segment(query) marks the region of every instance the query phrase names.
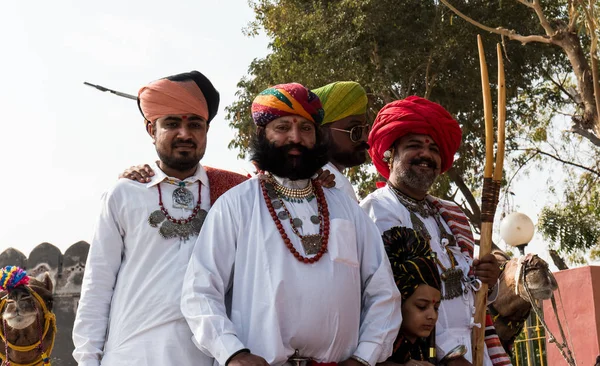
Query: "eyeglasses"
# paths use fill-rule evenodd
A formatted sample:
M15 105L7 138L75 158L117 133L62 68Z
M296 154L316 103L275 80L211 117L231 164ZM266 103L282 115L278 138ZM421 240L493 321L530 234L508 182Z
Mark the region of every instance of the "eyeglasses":
M332 130L349 133L350 134L350 138L352 142L359 142L362 138L364 134L368 134L370 130L370 125L358 125L360 126L355 126L349 130L335 128L331 127L330 129Z

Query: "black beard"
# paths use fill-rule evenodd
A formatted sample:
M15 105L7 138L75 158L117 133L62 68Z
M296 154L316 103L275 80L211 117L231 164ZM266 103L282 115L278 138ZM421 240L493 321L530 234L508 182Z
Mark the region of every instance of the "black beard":
M269 172L279 177L286 178L293 180L308 179L315 175L328 161L328 145L321 141L317 141L317 144L311 149L299 144L289 144L279 147L270 142L264 137L256 134L251 141L251 158L256 164L260 170ZM297 149L301 154L297 156L289 155L290 149Z
M363 164L367 159L367 150L369 149L369 145L365 142L363 142L352 151L350 152L345 151L341 151L336 148L334 144L332 144L330 154L331 160L340 165L346 168L357 166Z
M192 152L181 152L179 157L174 156L165 154L157 148L156 150L160 160L163 163L168 167L177 171L184 172L188 171L194 168L199 162L202 158L204 154L203 153L198 157ZM171 148L175 148L178 143L183 141L174 141ZM194 150L196 147L194 143Z
M412 188L425 192L429 191L435 180L439 174L434 170L437 168L437 164L433 160L425 158L415 158L409 162L409 168L399 171L399 180L403 183ZM412 165L417 165L423 163L423 162L427 163L430 168L434 169L431 173L425 174L422 173L418 174L412 170Z

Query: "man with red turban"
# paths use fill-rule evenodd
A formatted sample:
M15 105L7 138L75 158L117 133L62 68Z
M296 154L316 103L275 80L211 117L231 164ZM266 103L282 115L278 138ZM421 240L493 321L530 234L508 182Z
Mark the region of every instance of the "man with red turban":
M490 299L494 299L497 293L497 283L500 271L495 256L489 255L473 260L474 241L467 218L456 204L429 195L428 192L438 176L452 167L455 154L460 145L462 132L458 124L442 106L419 97L412 96L405 99L392 102L383 107L378 114L369 135L370 154L378 171L387 181L387 185L373 192L362 201L361 205L374 221L382 234L393 227L411 227L430 241L442 282L442 298L436 330L437 358L441 359L458 346L465 345L468 351L465 355L448 361L447 365L470 365L472 360L471 343L472 328L476 326L487 326L473 323L475 293L483 281L491 287ZM485 365L509 365L510 361L496 337L490 336L486 338Z
M74 350L73 355L80 366L191 365L208 366L213 364L213 360L201 352L192 341L192 333L180 310L181 286L188 261L207 212L218 196L228 189L245 180L242 175L201 166L200 161L204 155L209 127L218 109L219 94L210 81L197 70L157 80L140 89L138 96L138 104L159 159L153 166L155 174L147 184L125 179L119 180L103 197L100 215L87 259L79 305L73 331Z
M252 116L258 128L251 145L251 156L259 170L259 174L224 194L209 213L192 255L184 281L181 308L193 332L195 342L202 351L215 358L220 365L237 366L278 366L291 364L314 365L321 363L338 363L343 366L374 366L388 358L401 321L400 298L378 229L351 197L337 189L325 189L311 177L328 161L328 147L322 135L323 110L319 98L311 91L297 83L277 85L260 93L252 103Z

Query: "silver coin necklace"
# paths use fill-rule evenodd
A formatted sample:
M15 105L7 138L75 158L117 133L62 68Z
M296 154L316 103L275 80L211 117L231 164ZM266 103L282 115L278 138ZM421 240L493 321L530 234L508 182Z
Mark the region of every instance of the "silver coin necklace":
M159 234L165 239L169 239L178 237L185 242L192 237L198 235L208 212L200 208L201 202L201 183L198 184L198 197L197 204L193 207L193 194L185 186L185 182L178 182L179 187L175 189L172 196L174 208L192 209L191 215L184 219L178 219L174 218L169 214L162 201L162 193L160 184L157 185L159 196L159 205L160 209L152 212L148 218L148 222L151 227L159 227Z

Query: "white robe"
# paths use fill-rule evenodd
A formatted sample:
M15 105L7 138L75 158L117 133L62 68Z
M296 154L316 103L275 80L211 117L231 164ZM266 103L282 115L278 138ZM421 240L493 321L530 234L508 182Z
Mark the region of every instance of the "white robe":
M436 339L437 357L441 359L451 350L458 345L466 345L468 350L465 359L472 361L471 338L475 310L474 301L474 292L471 288L467 294L450 300L442 300L439 310L439 316L436 326ZM412 228L410 213L406 207L402 205L390 188L386 186L370 194L361 202L361 206L373 220L382 234L391 228L397 226ZM451 268L450 258L440 240L440 232L434 217L424 218L417 213L431 237L430 243L433 250L444 267ZM462 269L465 274L469 272L473 259L461 252L457 247L450 247L457 262L457 267ZM484 365L493 365L485 348ZM443 219L441 221L448 233L452 232ZM438 267L441 275L442 270ZM495 297L494 293L491 298Z
M177 238L165 239L159 235L158 229L147 224L150 213L159 209L157 184L167 176L154 164L155 175L148 184L121 179L104 195L101 212L90 247L82 287L82 291L73 331L74 350L73 355L80 366L146 366L155 365L178 366L207 366L213 364L213 360L199 351L192 341L192 334L180 310L181 287L184 275L196 238L184 241ZM198 180L202 182L202 197L201 208L207 211L210 207L208 176L200 164L196 174L185 181L197 182L187 188L193 193L195 206L198 196ZM169 213L176 218L188 217L192 211L172 208L172 193L178 187L171 184L161 183L163 202Z
M272 365L283 365L298 349L301 356L311 357L320 362L340 362L354 355L366 360L373 366L389 357L401 322L400 299L378 229L356 203L344 193L336 189L324 189L331 220L328 252L315 264L300 263L285 246L264 201L258 179L252 178L227 192L215 204L209 214L199 237L185 276L181 306L199 348L222 364L236 351L247 347ZM292 216L303 220L302 234L316 234L320 229L310 222L310 215L317 215L317 204L314 198L310 203L285 203ZM300 240L292 231L288 220L281 221L296 250L304 255ZM286 185L306 185L306 181L289 182L285 180Z

